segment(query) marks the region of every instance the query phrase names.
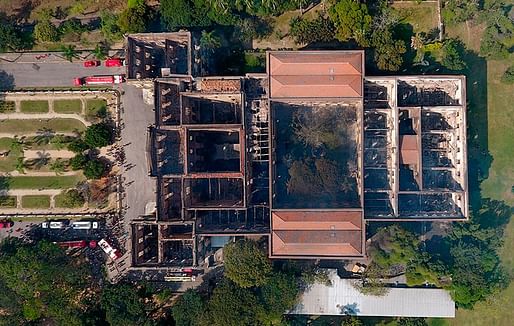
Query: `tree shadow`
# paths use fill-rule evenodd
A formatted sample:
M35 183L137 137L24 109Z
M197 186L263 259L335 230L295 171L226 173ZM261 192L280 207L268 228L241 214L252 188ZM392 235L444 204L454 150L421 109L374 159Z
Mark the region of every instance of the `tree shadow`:
M1 70L0 71L0 90L2 91L13 90L15 87L15 79L13 75Z

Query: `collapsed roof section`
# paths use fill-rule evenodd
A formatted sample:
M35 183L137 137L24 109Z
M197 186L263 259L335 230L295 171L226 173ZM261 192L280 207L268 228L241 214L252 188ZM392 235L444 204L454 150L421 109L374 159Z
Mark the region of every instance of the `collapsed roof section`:
M150 79L175 75L192 75L191 32L177 32L175 33L154 33L130 34L126 39L127 56L126 54L127 78L136 80L143 79Z
M367 77L365 81L364 184L365 189L364 202L366 220L452 220L467 219L468 213L465 78L462 76L407 76L405 77Z

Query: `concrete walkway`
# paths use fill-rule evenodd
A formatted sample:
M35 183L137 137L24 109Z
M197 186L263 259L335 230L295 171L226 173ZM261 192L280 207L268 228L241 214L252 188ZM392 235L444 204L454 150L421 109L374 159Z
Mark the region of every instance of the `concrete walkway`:
M42 154L49 154L51 158L71 158L75 156L75 153L67 150L24 150L23 155L25 159L30 159L39 158L41 153Z

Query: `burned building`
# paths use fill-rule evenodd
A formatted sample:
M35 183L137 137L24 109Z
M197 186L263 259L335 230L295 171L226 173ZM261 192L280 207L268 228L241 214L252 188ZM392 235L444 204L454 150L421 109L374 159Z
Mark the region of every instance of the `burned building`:
M154 79L155 125L149 128L147 147L151 175L157 184L155 212L133 222L133 266L179 268L203 265L216 249L234 236L267 236L270 257L298 259L344 259L365 257L365 224L372 221L410 221L465 220L468 216L466 142L466 115L465 80L463 76L409 76L365 77L364 51L274 51L267 53L267 73L235 77L194 77L188 72L176 72L173 76Z

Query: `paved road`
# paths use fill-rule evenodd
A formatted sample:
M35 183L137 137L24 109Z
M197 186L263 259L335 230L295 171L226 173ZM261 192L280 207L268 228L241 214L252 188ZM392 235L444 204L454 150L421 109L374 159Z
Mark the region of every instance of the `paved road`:
M155 181L148 176L149 168L146 154L147 127L155 122L153 106L145 104L143 101L141 89L128 85L123 85L124 94L122 98L122 106L123 110L122 117L122 145L124 145L126 160L129 167L122 170L125 178L126 192L126 197L124 201L128 206L125 216L125 220L131 220L138 217L144 213L145 207L149 202L155 202L156 198L155 192L156 186Z
M3 83L2 88L7 87L39 87L62 86L73 86L73 82L74 78L95 75L108 75L125 74L125 67L116 67L108 68L103 66L87 68L83 67L83 62L79 61L71 63L67 61L57 62L39 63L35 64L29 63L12 63L4 61L0 61L0 83Z

